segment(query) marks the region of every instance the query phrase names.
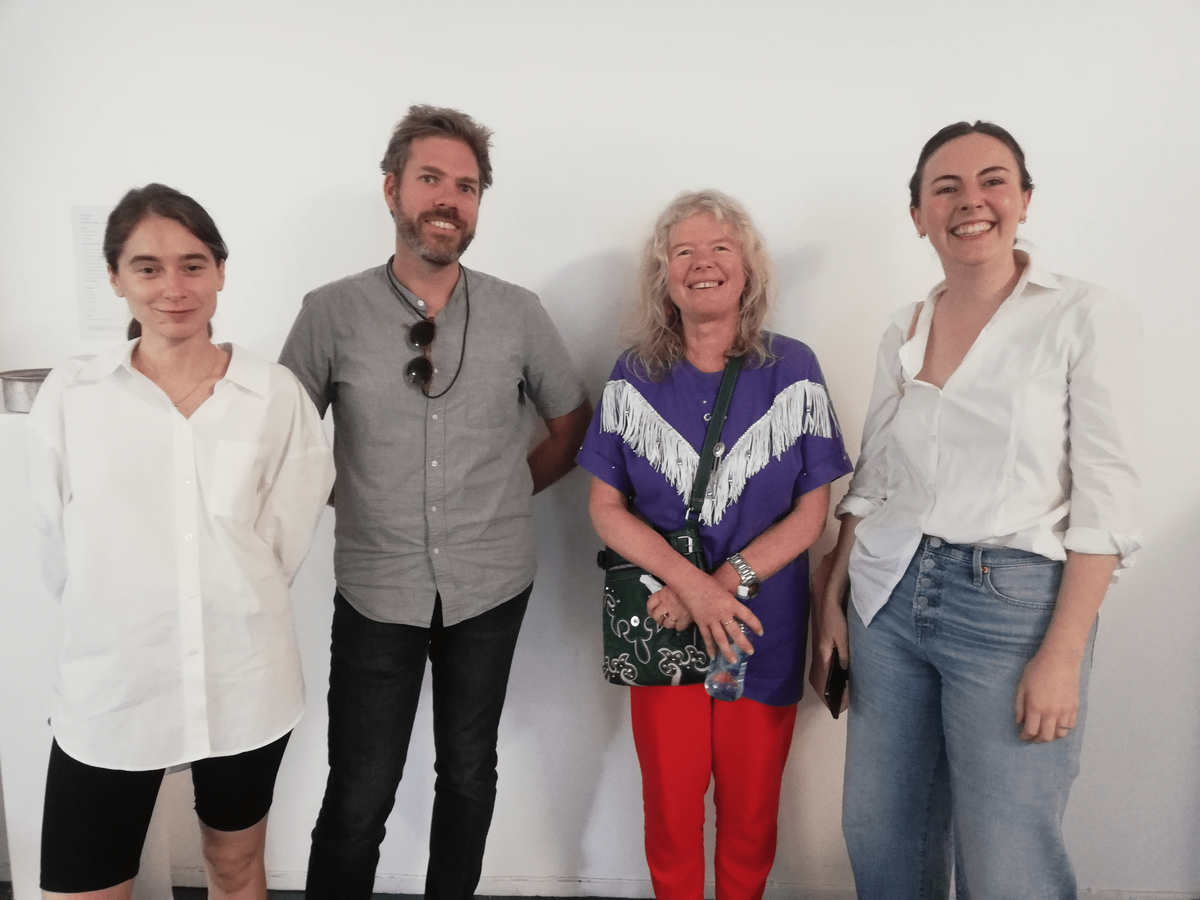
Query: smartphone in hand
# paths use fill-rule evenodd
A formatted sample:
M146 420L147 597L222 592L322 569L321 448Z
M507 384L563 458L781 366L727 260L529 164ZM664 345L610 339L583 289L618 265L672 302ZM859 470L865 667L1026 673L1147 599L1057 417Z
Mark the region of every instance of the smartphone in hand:
M835 719L839 717L842 703L849 676L849 669L841 667L839 651L835 645L833 651L823 693L825 702Z

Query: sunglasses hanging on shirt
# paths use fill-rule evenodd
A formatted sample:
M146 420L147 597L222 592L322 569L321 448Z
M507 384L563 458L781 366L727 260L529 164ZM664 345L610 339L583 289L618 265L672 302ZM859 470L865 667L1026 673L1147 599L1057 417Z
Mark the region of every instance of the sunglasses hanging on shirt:
M453 386L462 370L470 315L469 281L465 269L460 267L463 279L466 309L459 363L453 378L444 390L437 394L429 395L428 390L434 374L434 368L427 354L437 334L436 324L417 309L402 291L392 269L394 256L387 261L386 268L389 284L395 294L419 319L409 328L408 343L415 349L421 350L422 354L409 361L405 368L405 378L409 383L419 387L427 399L436 399L445 395Z
M405 369L405 378L411 384L419 384L423 390L427 389L433 375L433 367L429 358L423 354L410 360ZM436 335L436 324L428 319L422 319L411 326L408 336L408 342L414 348L422 351L431 346Z

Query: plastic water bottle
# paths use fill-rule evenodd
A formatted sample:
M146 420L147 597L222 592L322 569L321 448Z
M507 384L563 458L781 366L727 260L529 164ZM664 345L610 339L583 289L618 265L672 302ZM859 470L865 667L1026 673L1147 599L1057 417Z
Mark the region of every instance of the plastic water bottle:
M736 662L730 663L719 650L711 660L705 680L705 689L709 696L715 700L734 701L741 697L743 693L746 667L749 655L736 644L731 641L730 646L736 656ZM739 623L743 634L748 634L750 629L744 624Z

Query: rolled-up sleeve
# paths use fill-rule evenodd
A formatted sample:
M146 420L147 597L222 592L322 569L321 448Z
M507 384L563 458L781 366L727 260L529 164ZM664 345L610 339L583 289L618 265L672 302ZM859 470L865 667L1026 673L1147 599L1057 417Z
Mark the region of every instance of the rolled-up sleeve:
M899 352L904 339L901 327L894 322L885 332L880 342L871 397L864 426L860 453L848 491L836 508L835 514L839 518L847 514L863 519L882 505L887 496L887 447L889 427L899 405L903 380Z
M1068 370L1070 501L1068 527L1062 542L1067 550L1090 554L1118 554L1121 567L1128 567L1142 542L1141 486L1137 468L1141 430L1141 319L1132 305L1104 290L1083 320L1080 339Z

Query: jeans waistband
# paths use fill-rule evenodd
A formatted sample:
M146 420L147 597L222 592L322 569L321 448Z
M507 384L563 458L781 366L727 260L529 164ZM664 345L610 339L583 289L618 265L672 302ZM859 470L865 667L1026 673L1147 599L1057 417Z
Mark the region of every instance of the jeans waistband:
M926 534L922 536L918 552L927 552L984 565L1017 565L1025 563L1057 562L1039 554L1021 549L975 544L955 544L938 537Z

